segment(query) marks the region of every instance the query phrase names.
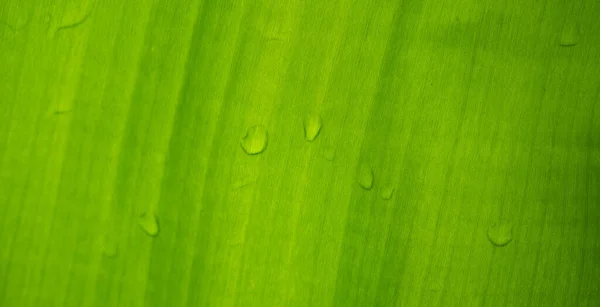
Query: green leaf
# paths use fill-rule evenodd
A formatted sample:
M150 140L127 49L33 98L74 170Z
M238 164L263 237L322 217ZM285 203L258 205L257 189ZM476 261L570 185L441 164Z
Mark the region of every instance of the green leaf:
M49 306L600 306L600 22L598 1L482 1L162 0L113 1L97 0L1 0L0 5L0 307Z

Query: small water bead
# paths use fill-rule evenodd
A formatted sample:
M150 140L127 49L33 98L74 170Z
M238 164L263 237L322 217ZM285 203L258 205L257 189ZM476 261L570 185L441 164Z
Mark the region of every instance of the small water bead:
M322 120L320 116L316 115L310 115L304 118L304 129L305 139L310 142L314 141L316 139L320 132L322 125Z
M505 221L494 224L488 228L487 236L489 240L494 246L501 247L506 245L512 241L512 229L513 227L511 222Z
M139 216L138 220L138 224L145 233L150 236L153 237L157 236L159 232L159 226L158 221L156 215L152 213L146 212Z
M268 137L267 129L261 125L257 125L248 129L244 137L242 137L240 141L240 145L244 152L249 155L256 155L262 153L266 149Z
M328 161L333 161L335 158L336 153L334 148L330 146L328 147L326 147L323 152L323 157Z
M573 22L568 22L563 28L560 34L559 39L559 45L565 47L571 47L577 45L577 44L579 40L579 28L577 24Z
M395 191L395 187L391 186L385 186L385 187L381 189L380 194L382 198L382 199L387 200L391 199Z
M109 236L105 236L102 241L102 253L105 257L110 258L114 258L117 254L117 245L114 239L110 238Z
M370 190L371 189L373 185L374 177L373 172L371 166L367 164L361 163L358 168L357 177L357 181L360 186L364 189L366 190Z
M443 284L441 282L437 281L432 284L430 290L432 292L438 292L442 290L443 288Z

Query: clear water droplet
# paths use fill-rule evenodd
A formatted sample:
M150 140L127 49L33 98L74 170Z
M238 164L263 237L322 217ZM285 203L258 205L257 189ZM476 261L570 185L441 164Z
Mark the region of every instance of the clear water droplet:
M103 237L102 246L102 253L105 257L112 258L116 256L117 254L117 245L114 239L112 239L108 236Z
M506 245L512 241L512 229L513 227L511 222L505 221L501 221L503 222L496 223L489 227L487 234L489 240L494 246L501 247Z
M330 146L326 148L325 148L323 152L323 157L328 161L333 161L335 158L336 153L334 148Z
M442 290L443 287L441 282L438 281L434 282L431 286L430 291L434 292L438 292Z
M158 235L159 231L159 226L157 218L155 214L146 212L139 216L138 220L138 224L145 233L150 236L154 237Z
M357 174L357 181L360 186L366 190L370 190L371 189L373 185L374 177L373 172L371 166L367 164L361 163L359 166Z
M384 186L386 187L382 188L380 193L382 198L382 199L387 200L391 199L395 191L395 187L391 186Z
M266 149L268 136L267 130L264 126L260 125L256 125L248 129L245 136L241 138L240 143L241 147L246 154L251 155L256 155L262 153Z
M316 115L310 115L304 118L304 129L305 139L310 142L314 141L316 139L320 132L322 125L322 120L320 116Z
M560 34L559 39L559 45L565 47L569 47L577 45L579 38L579 28L577 24L573 22L568 22L563 28Z

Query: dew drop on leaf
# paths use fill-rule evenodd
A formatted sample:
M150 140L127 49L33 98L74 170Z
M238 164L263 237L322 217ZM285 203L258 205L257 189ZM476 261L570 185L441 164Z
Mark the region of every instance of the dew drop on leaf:
M577 45L579 38L579 29L576 23L572 22L568 22L563 28L560 34L559 39L559 45L565 47L571 47Z
M102 253L105 257L110 258L114 258L117 254L117 244L115 240L111 237L107 235L105 235L102 241Z
M257 125L248 129L244 137L242 137L240 141L240 145L244 152L249 155L256 155L262 153L266 149L268 136L267 131L265 127L261 125Z
M393 186L389 186L389 185L381 189L380 194L382 198L382 199L387 200L391 199L395 191L395 189Z
M373 185L374 177L373 172L371 166L367 164L361 163L358 168L357 177L357 181L360 186L364 189L366 190L370 190L371 189Z
M310 142L314 141L316 139L320 132L322 125L322 120L320 116L316 115L308 115L304 120L304 129L305 139Z
M139 216L138 220L138 224L145 233L150 236L154 237L158 235L159 231L159 227L157 218L155 214L146 212Z
M333 161L335 158L336 153L334 148L332 147L326 147L323 152L323 157L328 161Z
M512 241L512 223L505 221L497 223L491 225L488 229L487 236L489 240L494 246L501 247L506 245Z

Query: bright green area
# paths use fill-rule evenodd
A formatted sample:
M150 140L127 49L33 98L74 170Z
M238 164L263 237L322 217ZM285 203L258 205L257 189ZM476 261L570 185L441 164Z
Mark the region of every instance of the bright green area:
M468 306L600 306L600 2L595 0L568 1L386 0L130 0L1 0L0 5L0 306Z

